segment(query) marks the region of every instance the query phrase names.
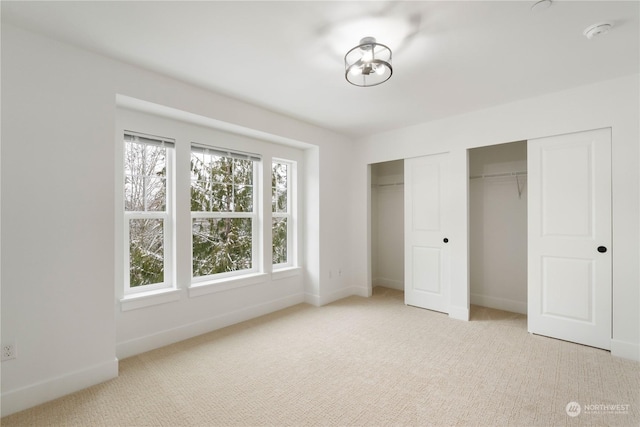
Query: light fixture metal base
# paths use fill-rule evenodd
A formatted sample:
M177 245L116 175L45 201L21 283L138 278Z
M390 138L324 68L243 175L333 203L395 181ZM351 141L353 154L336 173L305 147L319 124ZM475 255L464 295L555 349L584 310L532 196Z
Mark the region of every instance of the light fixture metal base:
M350 83L356 86L365 87L376 86L388 80L394 72L391 64L392 54L391 50L388 46L378 43L374 37L365 37L360 40L359 45L349 50L345 56L345 79Z

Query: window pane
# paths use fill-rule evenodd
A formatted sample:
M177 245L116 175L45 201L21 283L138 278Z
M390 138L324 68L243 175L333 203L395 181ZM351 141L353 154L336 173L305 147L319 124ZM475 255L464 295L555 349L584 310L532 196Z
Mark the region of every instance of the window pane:
M253 185L253 161L247 160L233 159L234 167L234 172L233 170L234 178L234 182L237 184L242 184Z
M141 177L135 177L127 176L125 179L125 211L144 211L144 179Z
M134 287L164 282L164 244L163 219L133 219L129 221L129 242L130 274L130 287Z
M283 163L273 163L273 169L272 185L275 187L286 188L287 182L288 165Z
M145 179L146 183L145 202L146 202L145 211L164 211L166 206L166 178L157 178L151 177Z
M191 159L191 210L195 212L253 212L253 182L254 166L253 161L217 156L199 152L192 152Z
M205 219L193 219L192 229L193 235L193 277L203 276L252 268L252 218L223 218L217 219L207 218Z
M156 146L128 141L125 144L125 211L164 211L166 207L166 147Z
M207 164L207 170L209 175L209 179L215 182L233 184L233 159L231 158L216 156L212 155L208 155L209 161Z
M287 262L287 218L273 218L272 244L273 264L281 264Z
M287 213L287 197L288 193L287 188L287 183L288 165L281 163L272 163L272 212L276 212Z
M248 185L238 185L234 187L234 200L233 207L235 212L253 212L253 187Z
M191 211L199 212L200 211L208 211L211 209L210 204L210 183L203 181L197 181L191 180Z
M279 190L277 194L277 207L276 205L277 212L281 212L283 213L287 212L287 193L286 189L283 191Z
M209 203L210 211L221 212L229 212L233 211L233 186L229 184L212 184L212 192Z
M143 145L144 149L144 163L145 167L144 171L144 175L151 176L160 176L164 177L166 174L166 170L165 166L166 162L165 155L166 157L166 147L142 144L137 145Z

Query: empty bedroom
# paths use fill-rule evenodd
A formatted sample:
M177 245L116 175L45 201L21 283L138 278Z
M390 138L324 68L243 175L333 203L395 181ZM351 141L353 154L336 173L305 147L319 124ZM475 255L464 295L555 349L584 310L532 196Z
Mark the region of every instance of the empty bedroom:
M1 417L2 426L344 426L429 425L524 426L590 425L637 426L640 422L640 3L636 1L266 1L1 1L0 283Z

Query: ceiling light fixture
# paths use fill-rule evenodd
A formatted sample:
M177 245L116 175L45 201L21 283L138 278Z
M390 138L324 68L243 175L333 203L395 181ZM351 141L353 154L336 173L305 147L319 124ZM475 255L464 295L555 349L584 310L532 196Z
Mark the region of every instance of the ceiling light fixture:
M345 56L345 77L348 82L354 85L362 87L376 86L388 80L391 76L393 72L392 65L392 52L388 46L378 43L374 37L366 37L361 39L359 45L349 50Z
M540 0L535 3L531 6L531 10L535 12L541 11L549 8L552 4L552 0Z
M583 34L590 40L600 35L607 34L613 26L612 24L608 23L598 23L590 26L584 30Z

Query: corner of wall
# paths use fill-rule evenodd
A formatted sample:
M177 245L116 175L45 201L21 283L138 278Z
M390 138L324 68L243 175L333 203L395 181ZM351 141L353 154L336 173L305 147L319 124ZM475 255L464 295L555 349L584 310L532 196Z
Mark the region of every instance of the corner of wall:
M81 390L117 377L118 375L118 358L97 365L61 376L49 379L15 390L10 391L2 394L1 416L6 416Z

